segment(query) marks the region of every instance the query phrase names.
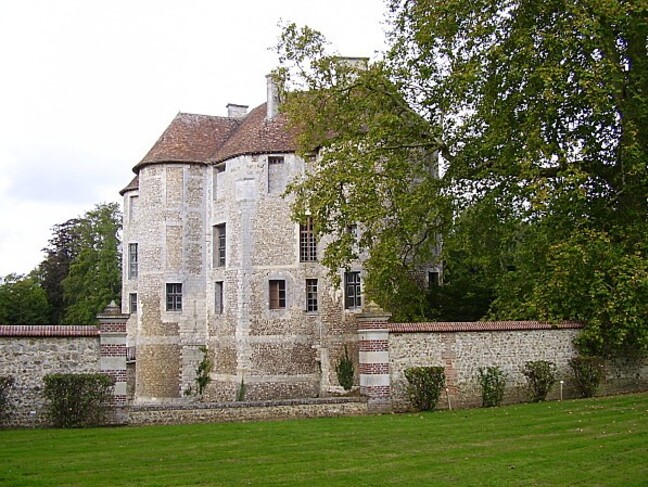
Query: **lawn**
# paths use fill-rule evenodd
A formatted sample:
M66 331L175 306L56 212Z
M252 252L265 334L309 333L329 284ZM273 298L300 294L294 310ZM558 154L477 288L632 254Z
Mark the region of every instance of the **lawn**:
M240 485L284 486L491 485L536 485L631 486L648 485L648 393L615 397L519 405L499 408L446 411L427 413L270 422L112 428L76 430L0 430L0 485L23 486L74 486L127 485L131 486Z

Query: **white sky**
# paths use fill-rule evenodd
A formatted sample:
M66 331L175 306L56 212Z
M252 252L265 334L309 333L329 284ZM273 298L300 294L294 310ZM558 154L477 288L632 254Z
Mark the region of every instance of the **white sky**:
M178 111L226 116L226 103L248 104L251 108L265 101L265 75L276 66L276 55L267 49L277 43L280 19L322 30L339 54L372 57L384 48L384 0L328 0L321 2L302 0L109 0L1 0L0 5L0 276L11 272L26 273L39 265L53 225L81 215L99 202L122 201L118 193L133 177L132 167L140 161Z

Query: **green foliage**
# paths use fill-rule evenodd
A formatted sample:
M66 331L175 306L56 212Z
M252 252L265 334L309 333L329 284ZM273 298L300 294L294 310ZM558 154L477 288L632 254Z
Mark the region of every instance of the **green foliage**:
M604 375L604 367L603 360L599 357L577 356L570 359L569 363L573 373L576 386L581 397L588 398L594 396Z
M522 369L522 374L527 378L527 389L532 402L541 402L545 400L551 387L556 383L556 365L549 361L540 360L536 361L527 361Z
M442 391L445 386L445 373L443 367L437 366L435 367L414 367L405 369L404 373L408 382L407 393L412 406L419 411L429 411L434 409L440 397Z
M44 386L43 395L48 401L47 410L49 418L55 427L67 428L97 426L105 420L106 404L109 399L109 393L114 381L108 375L87 373L83 374L70 374L56 373L43 376Z
M119 302L121 294L121 256L119 250L119 233L121 229L121 212L117 203L98 204L93 210L87 212L78 222L76 229L79 236L79 251L70 264L68 273L62 282L66 307L63 319L65 324L96 324L96 317L112 300Z
M14 378L10 376L0 376L0 422L5 419L8 414L9 414L10 408L8 397L8 393L10 389L14 383Z
M236 399L237 402L241 402L245 400L246 388L246 386L244 382L244 377L242 377L241 380L239 387L237 392Z
M70 265L80 251L79 219L75 218L56 225L52 229L52 236L48 242L48 246L44 248L45 258L40 264L37 271L40 284L45 291L50 308L50 318L49 323L56 324L62 323L66 305L64 299L63 280L68 276Z
M336 372L339 384L347 391L351 390L353 386L354 378L354 367L353 362L349 356L347 348L345 344L344 351L344 355L340 357L336 366Z
M208 350L206 346L199 347L203 355L202 361L198 364L196 371L196 376L195 380L197 387L198 391L198 395L202 395L204 391L207 386L212 380L210 374L212 370L213 366L213 362L208 356Z
M300 29L292 24L286 27L278 48L284 66L275 74L284 90L282 108L298 131L300 155L306 156L308 177L294 182L287 189L294 197L293 211L295 219L302 222L308 213L313 216L316 231L331 240L324 252L322 263L329 268L332 282L339 283L339 269L347 267L367 250L371 251L364 265L368 272L364 288L366 295L394 314L394 319L420 319L425 315L426 291L418 270L435 262L441 224L450 216L449 200L441 191L442 185L438 177L437 135L428 122L408 107L397 86L389 81L384 63L351 63L327 52L322 35L308 28ZM359 231L357 240L349 230L355 224ZM317 158L307 157L316 151ZM306 87L311 91L296 91Z
M285 27L278 46L284 112L299 132L299 153L318 155L307 163L306 176L290 185L296 220L313 214L320 233L332 236L322 262L334 273L365 257L367 296L394 314L394 320L499 318L504 319L580 320L587 326L579 345L583 353L606 356L648 353L648 315L646 311L648 208L648 56L648 8L644 2L586 0L579 2L540 2L529 0L453 0L449 2L389 0L389 46L384 58L362 67L331 54L323 35L309 28ZM435 248L443 240L444 285L426 292L418 271L439 261ZM355 242L346 229L356 223L361 233Z
M37 278L33 274L28 276L22 276L14 274L10 274L0 279L0 324L47 324L49 321L49 308L46 293L40 285Z
M503 400L506 383L506 374L498 365L484 368L480 367L478 370L479 380L482 390L482 407L492 407L499 406Z

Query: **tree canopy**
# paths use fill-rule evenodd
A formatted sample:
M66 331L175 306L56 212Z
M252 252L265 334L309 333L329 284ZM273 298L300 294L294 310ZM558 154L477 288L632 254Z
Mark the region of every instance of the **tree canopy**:
M44 248L45 258L34 271L27 276L9 275L0 285L0 322L10 324L24 323L79 324L92 324L96 322L96 317L112 300L119 301L121 290L121 269L120 236L122 218L118 203L101 203L83 215L54 226L48 247Z
M584 352L603 354L648 351L648 263L648 6L644 1L598 0L535 1L531 0L387 0L389 15L388 50L381 60L371 63L352 62L331 52L323 35L306 27L285 26L278 45L280 67L275 74L283 89L283 108L300 132L300 152L311 156L307 175L288 189L295 194L295 218L313 215L316 228L330 240L323 262L334 272L367 255L367 293L402 320L445 316L451 303L467 302L470 317L583 321L588 326L580 342ZM434 260L440 237L444 243L445 286L427 293L416 270ZM347 229L358 223L361 239L356 243ZM441 170L437 178L436 155L440 155Z
M49 322L49 307L46 294L39 284L37 277L33 275L26 276L13 274L10 274L0 279L0 324L45 324Z

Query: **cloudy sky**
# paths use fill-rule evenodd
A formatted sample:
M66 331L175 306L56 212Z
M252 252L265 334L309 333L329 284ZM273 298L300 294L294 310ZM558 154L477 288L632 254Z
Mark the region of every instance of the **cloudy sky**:
M265 101L265 76L276 64L276 55L268 49L277 43L280 20L310 26L322 31L342 55L372 57L384 48L384 0L328 0L322 3L302 0L110 0L2 0L0 10L0 275L29 272L40 263L52 226L82 214L100 202L121 201L118 192L132 179L132 167L140 161L178 111L225 116L227 103L247 104L253 107Z

